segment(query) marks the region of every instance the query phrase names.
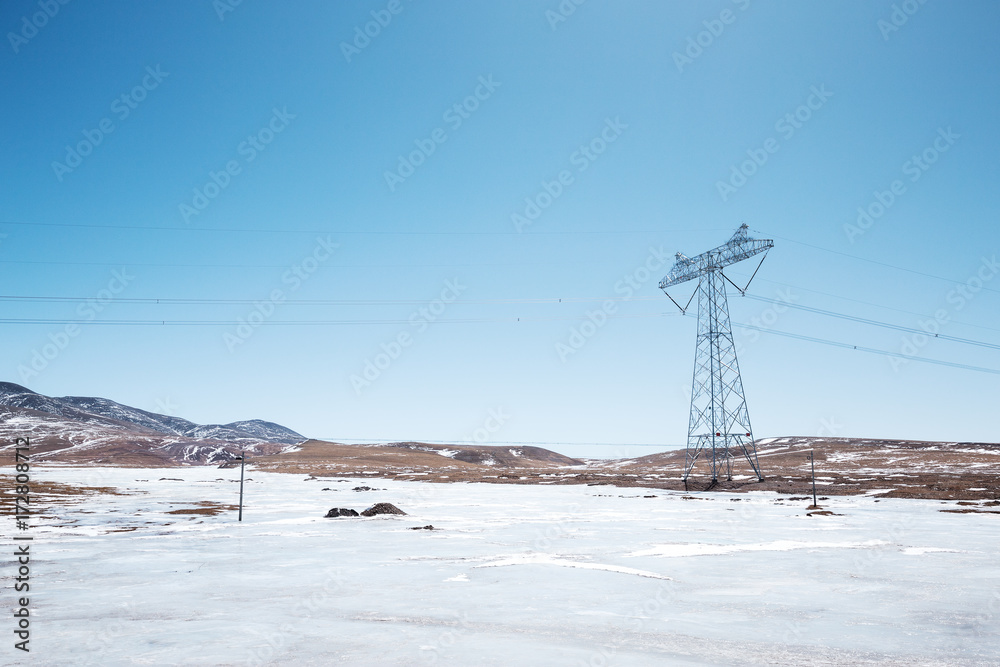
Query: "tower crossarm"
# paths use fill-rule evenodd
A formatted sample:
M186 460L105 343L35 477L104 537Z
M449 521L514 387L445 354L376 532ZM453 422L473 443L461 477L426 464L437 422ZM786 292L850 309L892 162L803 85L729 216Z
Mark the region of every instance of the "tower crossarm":
M677 252L675 264L658 286L664 290L670 287L698 278L707 273L718 270L756 255L773 247L773 240L753 239L748 236L748 227L744 223L727 243L692 258L687 257L681 253Z

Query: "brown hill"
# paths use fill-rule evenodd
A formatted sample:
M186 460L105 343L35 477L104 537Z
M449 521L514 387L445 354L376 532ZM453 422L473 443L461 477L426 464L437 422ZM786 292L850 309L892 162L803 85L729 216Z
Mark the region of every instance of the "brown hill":
M539 447L522 447L443 445L412 442L392 443L381 445L350 445L314 440L309 440L296 448L252 460L257 469L323 475L363 475L417 478L432 474L437 478L452 475L463 478L477 478L489 475L491 470L522 469L536 470L571 466L584 466L584 462Z
M15 437L31 437L34 462L50 461L78 465L149 466L203 465L229 461L245 446L250 464L260 470L338 477L378 477L439 482L469 482L608 485L697 491L709 488L707 460L698 461L686 486L681 480L685 463L685 450L669 451L633 459L611 460L578 460L538 447L439 445L414 441L373 445L354 445L308 440L297 446L277 443L243 445L221 440L169 435L131 423L107 418L92 422L78 421L28 408L0 406L0 441L7 443L0 450L11 448ZM759 483L744 459L734 459L732 480L721 479L715 489L729 491L767 490L800 495L811 494L809 451L814 451L819 495L872 494L888 497L911 497L1000 502L1000 444L833 438L788 437L758 440L757 449L764 481Z
M736 492L756 490L811 496L810 452L814 452L818 495L874 494L883 497L910 497L958 500L983 500L1000 503L1000 444L831 438L790 437L758 440L758 458L765 481L757 481L745 459L734 459L732 480L722 479L713 489ZM258 469L309 474L320 477L377 477L436 482L480 482L530 484L582 484L701 491L711 487L706 460L698 460L686 485L682 480L686 454L683 448L633 459L577 461L542 449L498 447L455 447L417 443L400 443L378 446L343 445L311 440L298 449L251 461Z

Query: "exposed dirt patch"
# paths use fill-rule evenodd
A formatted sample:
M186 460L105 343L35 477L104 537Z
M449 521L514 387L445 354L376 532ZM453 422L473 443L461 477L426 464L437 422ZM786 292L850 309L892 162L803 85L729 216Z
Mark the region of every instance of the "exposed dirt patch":
M91 497L102 494L111 495L130 495L114 487L77 485L33 479L33 475L28 485L29 489L29 505L32 514L42 511L51 511L54 507L80 503ZM0 511L7 515L14 514L15 499L17 483L14 475L4 474L0 476Z
M238 510L238 505L222 504L211 501L202 501L194 503L195 507L177 509L166 512L167 514L188 515L215 516L226 511L234 511Z

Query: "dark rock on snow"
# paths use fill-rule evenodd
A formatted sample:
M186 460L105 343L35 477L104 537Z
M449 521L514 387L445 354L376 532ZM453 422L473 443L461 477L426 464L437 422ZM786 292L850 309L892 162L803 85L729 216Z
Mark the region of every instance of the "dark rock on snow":
M359 513L353 509L339 508L331 508L325 516L326 518L347 517L355 517L359 516L370 517L383 514L406 515L406 513L390 503L378 503ZM424 527L428 529L432 529L432 527Z
M325 516L327 518L342 517L355 517L359 516L358 512L352 509L338 508L331 508Z
M406 515L406 513L390 503L378 503L361 512L361 516L369 517L384 514Z

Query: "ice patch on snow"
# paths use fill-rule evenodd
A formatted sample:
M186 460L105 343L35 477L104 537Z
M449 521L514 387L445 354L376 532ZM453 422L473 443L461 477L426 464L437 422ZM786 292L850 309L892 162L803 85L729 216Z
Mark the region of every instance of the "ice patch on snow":
M884 545L889 543L882 540L869 540L865 542L802 542L787 540L774 541L776 542L741 545L727 545L696 543L666 544L643 550L632 552L627 556L638 557L649 556L678 557L708 555L723 555L742 552L765 551L786 551L802 549L858 548Z
M501 558L494 561L474 566L478 568L491 567L500 567L516 565L528 565L537 564L605 571L665 580L671 580L671 578L657 573L630 568L605 564L583 562L565 559L542 553L522 554Z

